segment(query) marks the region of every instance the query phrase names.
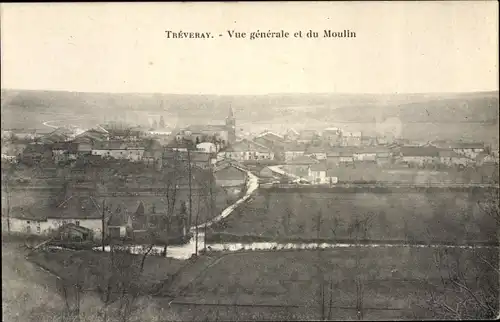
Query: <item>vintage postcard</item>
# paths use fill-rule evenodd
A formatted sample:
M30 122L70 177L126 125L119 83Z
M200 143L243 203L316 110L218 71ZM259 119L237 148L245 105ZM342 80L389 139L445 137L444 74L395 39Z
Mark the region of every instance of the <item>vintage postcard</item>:
M2 307L3 321L121 322L164 321L417 320L493 319L499 317L499 128L498 5L495 1L371 2L54 3L1 3Z

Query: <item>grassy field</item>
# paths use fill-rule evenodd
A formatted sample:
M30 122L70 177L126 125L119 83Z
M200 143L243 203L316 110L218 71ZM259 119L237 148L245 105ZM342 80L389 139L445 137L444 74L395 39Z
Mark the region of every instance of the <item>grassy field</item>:
M203 273L193 282L180 302L193 302L206 305L197 309L209 315L219 314L235 316L236 311L244 321L244 316L250 317L254 314L266 319L281 318L287 315L289 319L318 319L321 300L327 299L327 306L333 306L331 316L334 319L356 319L356 299L361 299L365 319L418 318L439 317L425 304L431 291L441 295L445 292L438 284L442 277L447 278L451 270L437 270L433 260L437 251L430 249L387 248L363 250L359 251L359 264L356 264L356 249L348 249L321 251L293 251L237 253L225 256L215 265ZM470 282L469 286L476 292L483 287L486 280L474 284L475 278L487 273L486 266L475 266L479 252L461 250L454 253L459 260L461 269L466 271L466 280ZM330 305L329 295L322 298L318 292L322 284L332 285L332 301ZM482 251L480 255L495 261L499 256L494 252ZM358 277L363 291L357 292L356 281Z
M356 319L356 303L360 302L363 319L371 320L443 318L440 311L429 305L427 301L432 291L439 297L448 296L447 304L453 304L454 295L465 296L454 289L444 290L440 282L442 277L446 279L461 271L471 290L476 294L487 285L497 285L499 275L492 275L493 269L479 259L485 259L490 263L498 263L498 251L485 249L444 251L427 248L387 248L365 249L346 248L342 249L318 251L240 252L206 259L212 264L197 261L185 268L185 262L153 257L147 257L143 283L147 285L163 279L174 272L180 272L184 291L171 303L169 298L153 298L146 296L138 299L136 311L130 321L211 320L279 320L320 319L321 302L325 303L325 316L335 320ZM27 321L36 315L39 321L48 321L59 316L63 301L57 289L57 282L53 276L38 269L13 250L4 245L2 254L3 306L5 317L11 317L10 321ZM38 262L63 275L80 271L74 264L82 260L83 274L89 282L93 281L89 274L106 268L106 253L57 251L48 253L38 252L30 260ZM102 310L102 302L91 293L86 292L82 305L81 321L95 321ZM319 294L320 285L326 285L333 290L325 292L323 297ZM356 280L361 286L360 292L356 286ZM70 258L74 263L68 266ZM498 297L498 288L494 296Z
M221 232L238 236L257 236L275 240L300 239L319 239L342 240L357 238L373 240L463 243L470 242L497 242L498 226L494 219L481 210L477 202L484 196L460 192L443 192L438 194L422 193L305 193L271 192L267 195L262 194L255 197L251 202L240 207L229 217L212 228L214 233ZM318 229L318 218L320 222Z
M63 278L74 278L74 274L81 268L80 274L84 277L83 283L85 289L94 290L96 289L103 276L107 276L110 270L110 258L109 253L104 253L92 251L49 250L51 251L39 251L29 256L30 260ZM185 265L185 261L155 256L148 256L146 260L143 273L141 276L141 283L145 290L149 290L153 286L165 280L170 276L174 274ZM132 264L140 260L140 256L127 254L128 259Z
M34 263L25 259L26 251L16 243L8 242L2 242L2 307L3 321L18 322L38 321L43 322L64 321L62 313L65 306L65 300L59 288L60 283L54 275L41 269ZM146 321L178 321L183 319L170 310L159 306L151 297L146 296L138 299L135 309L127 321L133 322ZM79 321L84 322L93 322L103 320L103 301L93 292L82 292L81 299ZM54 270L59 267L57 261L66 259L70 256L63 252L55 256L53 260L45 260L46 264L51 265ZM117 306L113 303L110 307L108 318L109 322L123 321L113 313ZM165 267L154 267L155 263L149 266L149 271L166 271ZM74 267L67 267L63 269L67 274L71 268L76 271ZM171 268L176 265L171 262ZM99 258L92 261L96 262Z

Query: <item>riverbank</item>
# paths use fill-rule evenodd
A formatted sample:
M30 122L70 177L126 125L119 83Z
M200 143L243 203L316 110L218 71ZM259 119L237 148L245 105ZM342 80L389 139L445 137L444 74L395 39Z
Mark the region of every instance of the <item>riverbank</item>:
M414 192L427 193L458 192L469 192L474 193L478 191L499 191L499 185L491 184L443 184L412 184L380 182L381 183L347 183L332 185L309 185L287 184L264 184L260 186L264 193L294 193L298 192L303 193L319 193L323 192L330 193L377 193L381 194L390 193L416 193Z
M421 241L409 240L368 239L364 239L356 240L352 238L342 238L338 239L332 238L311 238L289 237L291 238L253 235L239 235L221 232L207 234L206 241L209 246L214 250L214 244L219 245L224 245L231 249L237 249L240 245L247 249L253 249L252 244L259 249L271 249L274 247L280 248L280 246L287 247L292 247L308 249L321 247L326 248L344 247L346 245L350 245L345 247L354 247L356 243L362 246L369 247L375 245L383 245L386 247L396 246L407 247L455 247L459 248L488 247L494 248L500 246L500 242L496 241L486 241L457 243L450 241L441 241L437 240L430 243Z
M263 241L312 241L317 240L344 241L357 239L389 242L402 241L427 244L440 243L461 245L466 244L498 244L498 226L493 215L488 213L488 209L495 205L495 194L489 191L480 190L472 192L410 193L367 193L301 192L279 192L267 193L259 188L259 193L252 197L252 201L240 207L229 217L209 228L207 237L216 242Z

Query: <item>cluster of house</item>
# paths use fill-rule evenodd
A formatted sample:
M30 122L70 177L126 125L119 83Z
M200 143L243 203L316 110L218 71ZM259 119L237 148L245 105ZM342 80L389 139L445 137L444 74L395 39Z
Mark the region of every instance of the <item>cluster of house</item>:
M191 158L196 165L204 168L216 161L216 153L236 141L235 128L236 123L232 109L230 109L224 125L192 125L168 134L166 138L151 132L145 132L138 128L109 127L105 128L101 126L76 134L74 129L63 127L57 129L53 132L39 138L31 144L27 144L21 156L22 161L26 163L37 163L43 160L52 160L57 163L75 160L82 156L87 157L92 156L104 158L123 159L135 162L143 162L161 167L165 160L171 158L171 151L180 152L182 158ZM191 155L187 155L188 149Z
M104 210L99 206L99 202L90 196L79 196L73 195L57 205L36 205L28 207L16 207L10 210L10 216L1 219L8 222L2 222L2 230L13 233L51 237L55 237L59 234L74 237L80 240L101 240L104 234L104 238L120 239L129 238L135 240L140 240L151 238L160 241L180 240L187 235L186 210L185 202L180 202L173 213L167 214L165 209L153 204L147 209L141 200L132 211L120 204L115 207L108 206Z
M173 157L176 151L180 158L188 158L187 152L190 150L190 158L197 166L205 168L209 166L211 162L215 161L215 144L208 142L204 142L197 147L190 148L189 144L185 142L177 142L173 141L165 145L161 145L157 140L141 137L139 133L130 133L127 139L119 138L94 130L89 130L68 141L62 141L61 138L52 136L45 138L39 143L27 144L20 156L20 161L29 164L33 164L48 160L58 163L84 159L93 160L105 158L120 159L127 160L133 162L143 162L149 165L153 164L158 167L162 166L163 162Z
M408 142L396 142L389 144L384 138L368 137L362 136L361 132L345 132L336 128L327 128L320 134L315 131L307 130L299 133L292 129L283 136L272 132L265 132L252 139L243 139L234 143L229 147L218 153L217 159L233 159L239 161L264 160L274 160L290 165L305 162L305 163L325 160L328 165L351 164L358 162L371 162L383 165L398 162L423 166L429 163L439 163L451 166L479 165L485 162L494 162L499 157L492 153L487 153L483 143L467 143L463 142L445 143L437 141L423 146L410 146Z

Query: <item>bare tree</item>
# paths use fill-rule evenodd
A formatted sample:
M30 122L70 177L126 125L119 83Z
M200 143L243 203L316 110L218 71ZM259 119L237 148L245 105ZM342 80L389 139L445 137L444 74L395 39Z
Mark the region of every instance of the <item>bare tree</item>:
M290 221L292 216L294 216L294 212L292 208L288 205L287 206L285 209L285 212L282 219L282 225L284 229L285 236L288 236L290 233Z
M80 314L81 296L83 292L84 278L82 260L73 255L63 262L63 264L66 269L67 274L57 279L59 289L65 304L61 313L61 319L63 322L70 321L80 321Z
M472 247L468 249L442 247L434 249L433 264L439 278L437 283L426 281L429 289L428 294L429 300L427 301L428 307L438 318L457 319L492 319L499 316L499 286L500 275L498 250L496 247L484 248ZM493 218L496 232L495 242L498 243L499 210L498 205L498 189L487 192L485 197L478 204L486 218Z
M370 212L363 216L355 215L353 219L349 225L347 231L351 239L354 238L355 250L355 287L356 301L355 306L357 318L358 320L362 320L364 315L364 306L363 301L364 297L364 293L362 277L361 257L360 253L361 249L360 241L368 238L369 231L372 226L375 213Z
M445 249L441 248L434 250L433 262L439 278L437 283L427 282L429 298L427 302L430 310L440 318L451 319L492 319L498 316L499 310L498 300L499 296L498 286L500 273L498 266L498 254L482 250L475 250L468 252L458 249ZM493 258L496 258L496 265L493 264Z
M322 252L320 246L320 242L321 230L323 223L322 212L320 208L315 219L315 224L317 243L317 256L316 271L318 283L317 301L319 305L320 315L320 320L325 320L325 289L324 280L323 263Z
M147 258L151 253L154 245L152 244L141 247L139 256L132 255L127 249L124 249L117 245L110 245L109 260L108 268L106 276L101 276L101 282L98 286L98 290L101 294L101 298L104 304L103 317L104 322L108 321L110 316L109 312L111 304L116 303L117 308L112 316L119 321L123 322L127 322L137 309L137 302L139 298L147 294L141 278L143 273Z
M176 213L176 208L178 203L181 181L182 177L186 175L186 169L182 165L181 154L175 150L171 162L164 167L162 176L163 188L162 194L164 198L161 199L166 207L166 221L167 225L166 230L166 234L161 239L164 244L164 256L167 256L168 241L169 237L168 232L170 229L170 220Z

